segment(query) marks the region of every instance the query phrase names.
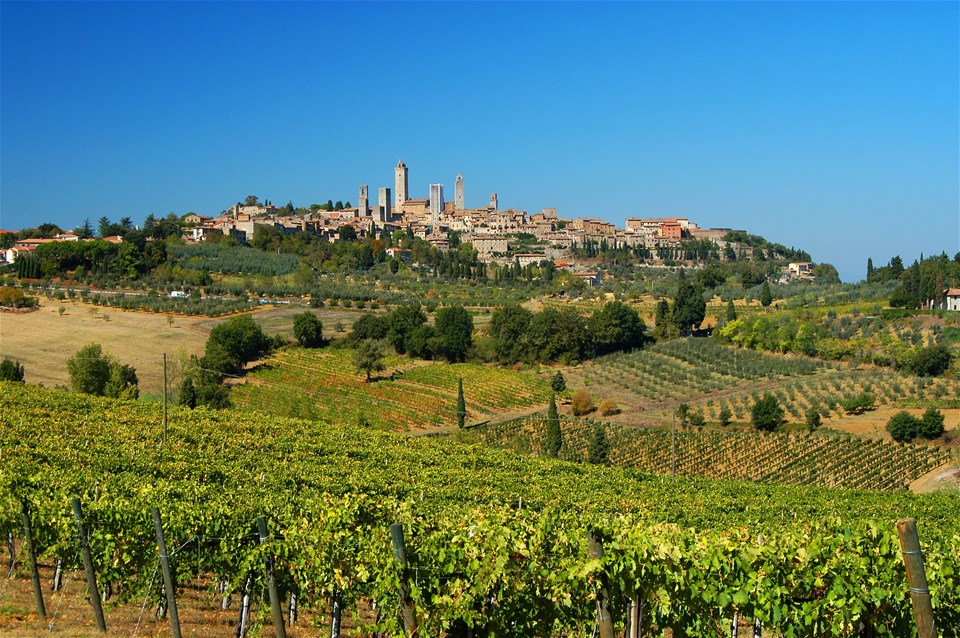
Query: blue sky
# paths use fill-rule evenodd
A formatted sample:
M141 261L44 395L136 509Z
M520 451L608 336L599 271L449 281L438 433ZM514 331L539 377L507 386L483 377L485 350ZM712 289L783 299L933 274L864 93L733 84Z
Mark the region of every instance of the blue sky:
M495 190L503 206L533 211L555 206L563 216L597 216L622 225L626 216L686 216L708 227L737 227L810 252L815 260L834 263L847 281L863 278L868 255L880 266L897 253L909 262L921 254L960 251L960 13L957 2L857 3L511 3L3 2L0 15L0 227L14 229L51 221L70 228L89 218L130 216L138 223L148 214L216 213L249 194L299 206L330 199L356 202L358 185L391 186L398 158L408 163L412 196L426 197L429 182L443 182L451 198L455 174L464 174L468 207L483 205Z

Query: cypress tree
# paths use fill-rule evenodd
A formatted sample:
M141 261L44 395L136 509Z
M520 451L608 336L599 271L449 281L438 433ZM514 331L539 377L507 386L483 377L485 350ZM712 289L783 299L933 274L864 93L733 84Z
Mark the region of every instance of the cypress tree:
M605 465L609 465L610 462L609 457L610 445L605 432L605 427L599 423L594 426L588 448L588 462L592 464Z
M726 318L728 322L733 321L737 319L737 313L732 298L728 302L726 312Z
M546 422L546 440L545 444L546 452L551 456L557 457L563 445L563 440L559 417L555 399L555 395L551 394L551 397Z
M458 428L463 429L465 424L466 409L463 390L462 378L458 378L458 391L456 408Z
M765 308L770 306L773 300L771 291L769 285L768 281L765 280L762 285L760 295L760 299L761 305Z
M191 379L188 376L183 382L180 389L178 401L179 405L191 408L195 408L197 404L197 399L195 387Z

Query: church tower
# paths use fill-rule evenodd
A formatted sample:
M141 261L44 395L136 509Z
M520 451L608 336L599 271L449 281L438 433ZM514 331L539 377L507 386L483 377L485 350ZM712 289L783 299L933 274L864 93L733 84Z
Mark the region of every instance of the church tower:
M455 186L455 211L461 211L465 210L464 184L462 175L458 174L456 177Z
M395 206L398 212L409 197L408 184L408 168L402 161L398 161L395 171Z

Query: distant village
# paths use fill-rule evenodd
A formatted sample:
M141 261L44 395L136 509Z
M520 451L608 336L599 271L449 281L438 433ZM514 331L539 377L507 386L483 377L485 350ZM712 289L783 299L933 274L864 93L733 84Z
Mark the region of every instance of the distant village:
M716 246L718 259L751 257L750 247L726 240L729 233L745 233L731 228L701 228L695 222L683 217L649 218L627 217L623 228L597 218L566 218L559 216L556 208L545 208L536 213L511 208L501 209L496 192L491 194L486 207L470 208L465 207L465 187L462 175L456 175L453 201L444 200L444 184L430 184L428 198L410 197L408 167L401 160L394 169L394 187L378 187L376 202L371 202L368 184L359 185L357 205L335 209L313 206L306 212L257 201L236 204L212 217L191 213L183 217L183 240L188 243L201 243L213 236L231 236L243 245L253 238L255 225L265 225L286 233L312 233L333 242L339 241L346 226L352 228L351 236L362 237L403 230L443 251L451 249L451 233L457 233L461 242L471 244L481 262L496 264L518 263L521 267L549 260L558 268L572 270L591 284L599 284L598 273L583 269L586 264L573 261L574 248L589 246L617 249L645 249L651 263L661 262L686 240L707 240ZM70 241L79 239L73 232L67 232L50 239L25 238L15 242L2 256L10 263L18 254L32 251L39 244L52 241ZM783 280L812 278L812 262L790 263L783 271ZM100 238L114 243L122 241L120 236ZM400 258L399 248L390 248L390 256Z

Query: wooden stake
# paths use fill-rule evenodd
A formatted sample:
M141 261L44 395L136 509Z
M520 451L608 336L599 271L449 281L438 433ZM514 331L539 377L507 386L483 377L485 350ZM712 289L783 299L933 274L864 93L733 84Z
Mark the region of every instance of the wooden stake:
M268 588L271 604L272 614L277 638L286 638L285 623L274 575L274 571L273 556L268 553L264 555L264 564L266 575ZM266 520L260 517L257 521L259 540L261 546L265 544L268 538L267 533Z
M73 498L71 502L74 514L74 518L78 528L78 536L80 544L81 554L88 584L89 597L97 625L100 631L105 633L107 631L98 588L88 540L87 532L83 523L83 517L81 505L78 498Z
M169 614L172 633L174 638L181 638L181 630L179 620L175 594L175 588L169 564L169 559L166 548L160 513L158 508L154 507L152 511L161 565L167 603L166 608Z
M21 501L21 512L25 538L24 539L24 546L27 552L29 561L38 614L40 619L46 619L46 613L42 591L42 587L37 566L35 552L32 540L32 533L28 508L26 501Z
M335 588L331 600L331 613L330 634L330 638L340 638L341 632L342 600L342 596L341 591L337 588Z
M914 518L900 519L897 523L897 529L907 575L907 581L912 603L919 638L937 638L937 633L923 560Z
M163 428L162 443L165 444L167 436L167 425L168 421L167 416L167 359L165 351L163 354Z
M401 569L400 578L400 597L402 617L407 638L418 635L418 628L414 605L409 595L409 568L405 548L402 525L394 523L390 527L393 551L395 558Z
M640 634L640 625L641 623L640 608L638 597L634 596L630 600L629 633L628 638L639 638Z
M612 618L609 607L610 603L609 586L605 572L601 572L600 577L600 587L597 600L599 634L600 638L614 638ZM588 532L588 552L590 559L599 560L603 557L603 549L602 542L592 531Z

